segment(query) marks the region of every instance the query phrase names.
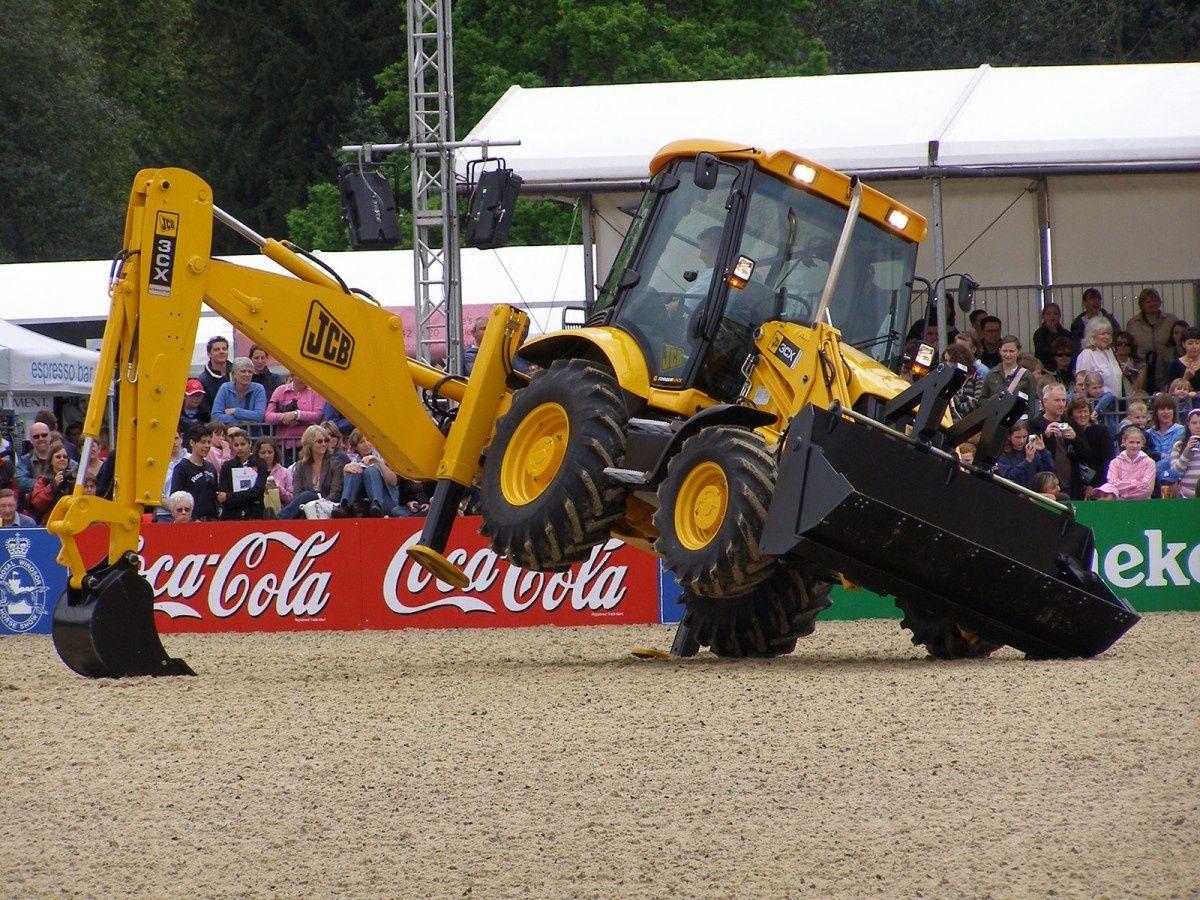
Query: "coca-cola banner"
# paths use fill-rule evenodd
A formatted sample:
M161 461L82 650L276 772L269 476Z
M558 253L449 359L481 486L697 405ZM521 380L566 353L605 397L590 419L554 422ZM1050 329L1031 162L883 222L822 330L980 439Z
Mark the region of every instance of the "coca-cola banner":
M479 519L465 516L456 522L445 554L472 578L467 588L459 590L412 563L405 550L419 539L422 519L361 519L282 522L159 524L144 526L141 549L142 571L154 591L158 630L163 633L245 631L532 626L536 625L643 624L659 622L658 561L615 540L595 548L588 560L563 573L538 573L516 568L496 556L478 534ZM79 539L86 560L97 560L104 554L106 530L94 527Z

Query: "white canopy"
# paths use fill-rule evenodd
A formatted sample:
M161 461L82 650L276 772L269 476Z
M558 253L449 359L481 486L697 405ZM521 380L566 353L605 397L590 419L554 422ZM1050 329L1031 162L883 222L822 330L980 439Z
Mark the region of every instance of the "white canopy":
M766 149L790 149L843 171L908 171L929 165L930 141L937 141L940 166L1095 165L1138 162L1200 161L1200 63L1171 64L965 69L716 81L525 89L514 85L470 133L465 140L521 140L520 146L492 148L531 186L645 178L651 155L669 141L693 137L748 142ZM461 150L464 159L478 155L478 149Z
M0 390L5 392L62 395L89 395L100 355L96 352L49 338L0 319Z

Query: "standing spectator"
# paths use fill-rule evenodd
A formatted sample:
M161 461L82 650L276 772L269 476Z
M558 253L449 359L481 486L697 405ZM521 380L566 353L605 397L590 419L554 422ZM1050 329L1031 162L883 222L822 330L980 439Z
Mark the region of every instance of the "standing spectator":
M221 521L262 520L265 516L263 501L268 473L265 462L253 454L250 438L244 430L236 428L229 431L229 441L232 453L231 457L223 466L218 476L217 499L221 506Z
M68 449L73 445L77 448L81 447L83 442L82 437L82 422L75 421L66 426L64 430L64 442Z
M274 427L274 433L289 461L294 460L302 436L308 425L322 423L325 402L319 393L307 385L301 376L292 374L289 380L277 388L268 401L265 416L266 422Z
M1074 381L1074 360L1076 353L1076 345L1074 339L1069 336L1055 338L1051 345L1051 354L1053 361L1048 370L1057 381L1069 389L1073 387Z
M1119 397L1124 401L1148 396L1146 388L1148 376L1148 368L1136 353L1136 341L1128 331L1119 331L1114 335L1113 346L1114 353L1121 371L1123 392Z
M1139 312L1128 321L1125 329L1133 336L1137 351L1145 360L1150 370L1146 389L1152 393L1159 391L1165 386L1170 362L1174 355L1171 346L1171 331L1177 319L1172 313L1162 313L1162 300L1157 290L1148 287L1142 290L1138 297Z
M187 435L196 424L206 425L211 420L211 415L205 415L203 411L206 398L204 384L198 379L189 379L186 384L184 397L177 428L180 433Z
M1168 380L1182 378L1188 382L1192 391L1200 391L1200 328L1189 327L1183 331L1182 338L1184 352L1180 357L1172 361L1168 370Z
M51 429L46 423L34 422L29 431L31 450L17 458L15 476L19 494L19 504L23 511L29 511L30 496L39 477L48 474L51 468L50 459Z
M1027 420L1023 419L1015 423L1011 429L1009 439L996 464L996 474L1025 487L1031 487L1034 475L1038 472L1055 470L1053 459L1046 449L1042 436L1030 434Z
M30 505L40 525L45 525L56 503L64 496L70 495L73 489L77 471L64 445L60 441L56 441L49 447L50 470L38 477L32 492Z
M972 333L975 335L977 342L982 342L982 321L988 314L985 309L976 308L969 313L968 320L970 325L970 329L968 333Z
M1119 326L1115 318L1103 308L1103 301L1101 292L1096 287L1089 287L1083 292L1082 299L1083 311L1071 322L1070 331L1077 344L1082 344L1086 327L1093 319L1102 318L1110 324L1112 334L1119 330Z
M227 427L224 422L214 419L205 427L210 436L210 448L206 457L216 473L224 464L231 457L232 453L227 440Z
M997 316L987 315L981 321L981 330L980 334L981 348L979 355L980 361L990 369L1000 364L1001 358L1000 347L1002 335L1002 322Z
M1080 473L1074 459L1074 447L1077 435L1071 424L1064 419L1067 404L1066 389L1056 383L1051 383L1042 388L1041 405L1041 414L1029 421L1030 432L1042 436L1045 447L1054 459L1055 471L1061 483L1066 486L1071 498L1077 500L1084 499L1085 489Z
M32 517L18 512L17 494L10 488L1 488L0 493L0 527L36 527L36 522Z
M269 479L273 480L275 486L278 490L281 504L285 506L292 501L293 494L292 477L291 470L283 465L276 443L269 437L260 437L254 442L253 453L261 459L267 467Z
M976 333L973 331L961 332L955 337L954 342L963 346L970 353L973 363L974 368L980 379L987 375L988 368L979 361L978 357L981 347L980 339Z
M80 451L78 446L70 441L59 432L59 423L56 415L48 409L43 409L36 412L34 418L35 423L40 422L46 424L66 449L69 457L73 462L78 463L80 459Z
M990 370L983 381L980 394L980 400L985 401L990 397L1005 391L1012 393L1022 392L1028 400L1028 411L1031 417L1037 413L1037 389L1033 374L1019 363L1021 347L1019 339L1012 335L1006 335L1001 340L999 347L1001 362Z
M1147 454L1156 463L1156 475L1161 496L1172 496L1179 478L1171 469L1171 449L1184 435L1184 426L1179 423L1177 407L1174 398L1165 393L1158 393L1152 399L1150 405L1150 428L1144 432L1144 446Z
M1200 408L1189 410L1186 419L1186 435L1173 446L1171 453L1172 469L1179 479L1178 486L1178 495L1183 498L1192 499L1196 497L1197 485L1200 480Z
M1086 326L1083 342L1083 347L1075 363L1077 373L1082 370L1100 373L1104 386L1114 397L1119 396L1122 390L1122 374L1120 365L1112 348L1112 342L1114 330L1106 318L1096 316Z
M252 380L263 387L265 396L269 399L275 390L283 383L283 379L272 371L269 366L269 358L267 352L262 348L256 345L251 345L248 355L253 367Z
M983 378L979 375L969 351L962 343L956 341L947 347L943 355L944 362L961 366L967 371L967 376L962 386L951 399L951 414L956 421L978 407Z
M283 507L278 517L283 520L300 518L302 505L319 497L331 500L341 496L344 463L336 462L329 453L330 438L324 427L313 425L307 428L302 438L300 456L293 467L292 482L294 494L291 502Z
M228 360L229 344L225 337L215 336L208 340L206 347L208 356L208 360L198 379L204 387L205 397L200 406L199 418L207 423L211 418L217 393L221 386L230 381L231 373Z
M347 434L352 431L354 427L352 423L344 416L330 403L327 400L322 412L321 421L332 421L338 429L340 434Z
M238 357L232 364L233 380L222 385L217 392L213 410L213 418L229 425L240 425L244 427L265 421L267 398L262 386L253 381L253 364L248 357Z
M207 458L211 445L212 437L207 427L198 424L187 436L189 452L176 464L171 483L172 494L178 491L186 491L192 495L193 500L192 519L198 521L210 521L219 518L220 511L216 495L217 472Z
M1061 309L1057 303L1050 302L1043 307L1041 316L1042 324L1033 334L1033 341L1034 353L1048 371L1054 371L1057 367L1052 347L1056 338L1072 338L1069 330L1063 326Z
M171 452L171 458L167 464L162 493L164 499L161 505L156 508L154 514L154 522L172 522L172 511L169 504L169 497L172 491L172 481L175 467L185 455L183 447L183 435L177 431L174 436L174 440ZM189 496L189 507L191 498Z
M1183 344L1183 333L1190 327L1189 323L1183 320L1178 320L1172 325L1171 332L1171 344L1174 348L1171 355L1175 358L1181 357L1186 353Z
M1105 483L1095 489L1094 496L1098 499L1150 499L1155 481L1155 464L1143 450L1147 438L1137 426L1128 426L1121 434L1122 451L1110 462Z
M489 320L487 316L480 316L473 319L471 333L474 342L473 346L466 348L463 353L464 365L464 374L469 376L472 372L475 360Z
M171 493L166 501L170 512L170 517L167 521L178 523L184 523L193 521L194 498L186 491L181 490Z
M1067 403L1064 419L1072 425L1076 435L1073 450L1073 461L1079 472L1083 488L1083 499L1089 499L1094 488L1104 483L1109 463L1116 452L1112 437L1106 427L1093 421L1093 412L1086 397L1076 397Z

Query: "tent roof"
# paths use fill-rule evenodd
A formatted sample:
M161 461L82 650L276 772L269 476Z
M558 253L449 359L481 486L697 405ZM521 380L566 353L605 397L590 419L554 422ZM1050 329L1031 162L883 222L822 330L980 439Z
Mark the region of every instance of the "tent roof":
M47 394L90 394L99 356L97 352L55 340L0 319L0 391Z
M648 161L660 147L675 139L697 137L746 142L768 149L786 148L845 171L902 171L927 166L930 141L939 141L938 163L945 166L1066 165L1089 166L1137 162L1183 162L1200 164L1200 63L1136 65L962 69L781 78L526 89L512 86L464 140L521 140L520 147L494 147L489 153L503 157L530 186L646 178ZM460 152L460 168L480 151L466 148Z

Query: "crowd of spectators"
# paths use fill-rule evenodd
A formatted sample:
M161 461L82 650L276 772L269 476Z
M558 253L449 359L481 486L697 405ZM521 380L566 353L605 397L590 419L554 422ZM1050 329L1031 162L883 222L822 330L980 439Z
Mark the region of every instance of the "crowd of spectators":
M1048 496L1051 482L1059 499L1195 498L1200 467L1200 330L1164 311L1158 291L1148 287L1138 296L1138 312L1121 328L1097 288L1088 288L1081 296L1081 309L1066 328L1062 308L1051 302L1042 309L1041 323L1032 336L1033 354L1023 356L1020 338L1005 333L1001 319L978 309L971 314L969 330L954 335L942 358L967 369L967 380L951 403L952 416L962 417L987 398L1002 391L1024 394L1028 401L1026 416L1016 424L995 468L998 474ZM974 462L974 447L958 448L963 461Z

